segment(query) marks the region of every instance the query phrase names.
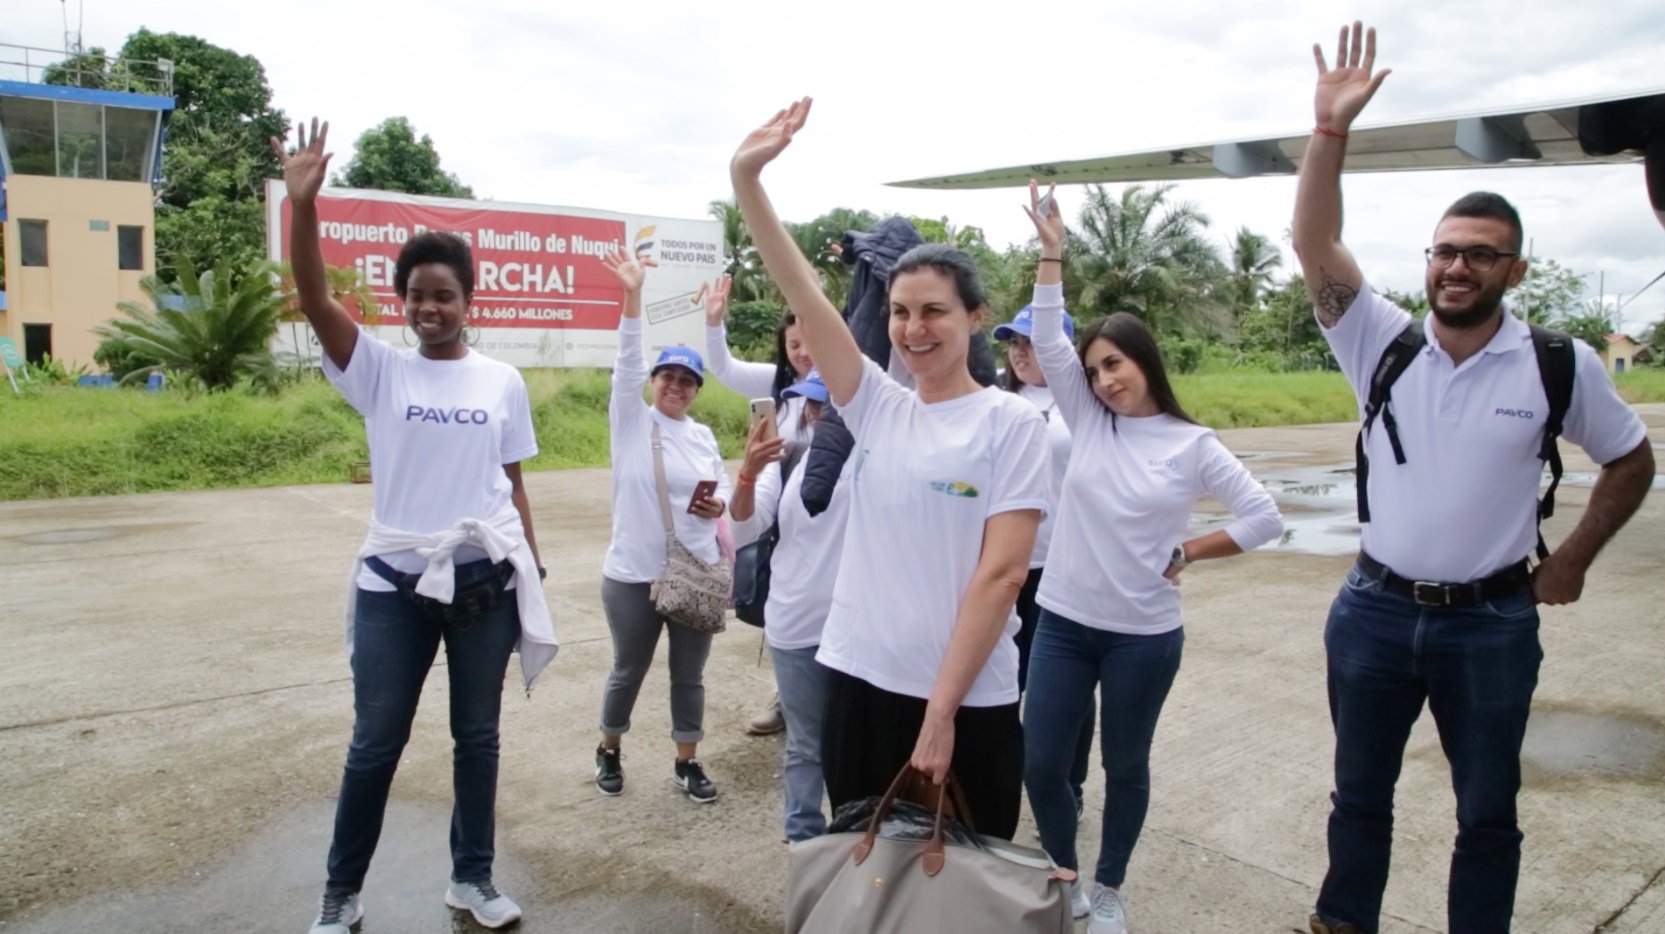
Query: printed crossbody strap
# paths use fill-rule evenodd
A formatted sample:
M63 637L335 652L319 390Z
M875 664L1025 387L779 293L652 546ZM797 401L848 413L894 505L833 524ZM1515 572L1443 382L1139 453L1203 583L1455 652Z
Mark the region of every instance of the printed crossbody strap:
M664 461L660 426L655 422L652 428L652 445L657 493L667 540L674 535L674 526L669 497Z

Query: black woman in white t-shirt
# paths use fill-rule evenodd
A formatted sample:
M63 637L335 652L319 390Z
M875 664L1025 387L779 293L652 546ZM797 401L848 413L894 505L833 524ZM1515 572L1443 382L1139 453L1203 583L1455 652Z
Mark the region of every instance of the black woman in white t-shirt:
M1283 524L1271 497L1212 431L1191 419L1175 396L1154 338L1140 319L1122 312L1088 324L1076 348L1065 335L1062 278L1066 229L1056 202L1049 198L1045 217L1033 182L1029 210L1042 244L1033 304L1033 350L1073 439L1046 566L1036 599L1042 609L1030 653L1029 687L1024 708L1025 783L1044 848L1059 865L1076 870L1077 803L1067 780L1096 687L1101 691L1101 753L1107 783L1096 891L1089 902L1083 885L1073 899L1077 917L1090 914L1088 934L1126 934L1126 911L1120 888L1147 811L1150 793L1149 754L1159 714L1179 668L1184 637L1178 583L1182 571L1194 562L1240 554L1278 537ZM1187 535L1192 509L1204 494L1226 505L1236 518L1228 527L1193 537Z
M355 722L338 800L325 892L312 934L345 934L363 916L359 893L377 844L391 784L410 731L421 690L441 642L447 651L455 799L451 828L452 872L444 901L489 928L503 927L521 917L521 910L492 884L500 709L505 668L518 643L527 690L557 651L519 463L538 453L525 383L517 369L471 350L462 339L475 277L469 244L451 233L422 232L402 244L393 283L418 346L401 351L363 332L327 289L316 200L327 172L327 126L313 122L311 136L297 127L297 150L288 154L275 139L293 214L291 261L301 305L323 348L325 374L365 421L374 481L372 523L351 575L347 631L354 686Z
M635 703L663 631L669 642L671 737L677 749L671 778L695 803L715 802L718 792L697 758L697 744L703 737L704 692L703 673L713 637L660 615L649 591L666 565L668 543L656 478L654 443L656 436L661 447L674 534L700 560L715 564L721 556L716 527L730 497L728 477L713 432L687 415L706 378L700 354L687 347L665 347L650 370L643 353L642 289L645 269L629 257L619 252L603 259L624 286L624 307L618 330L620 351L613 373L609 405L610 451L612 470L612 536L603 567L602 603L614 644L615 660L604 691L595 777L597 791L609 796L622 794L624 787L620 741L629 728ZM717 484L712 495L694 497L704 480ZM650 389L652 404L643 402L643 388Z
M816 659L831 670L821 761L832 807L883 793L908 764L940 785L951 771L968 799L970 821L984 834L1010 839L1020 814L1022 730L1018 710L1015 598L1024 584L1037 527L1047 507L1048 477L1044 420L1032 405L997 388L980 386L967 367L970 344L988 312L971 258L944 244L926 244L900 257L888 281L889 337L918 390L904 388L862 354L838 311L821 291L819 277L778 219L760 180L761 170L784 150L804 124L811 103L806 99L781 112L743 141L730 166L737 200L764 265L798 315L809 351L855 441L849 470L850 512L830 611Z

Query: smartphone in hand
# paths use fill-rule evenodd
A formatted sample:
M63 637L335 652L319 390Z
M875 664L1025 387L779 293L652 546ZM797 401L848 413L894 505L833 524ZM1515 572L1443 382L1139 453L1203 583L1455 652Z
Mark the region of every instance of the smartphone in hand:
M776 418L776 403L771 397L750 400L750 409L751 419L749 429L755 432L760 423L764 425L762 440L766 441L775 439L777 433Z
M700 502L711 497L716 493L719 484L714 480L701 480L697 484L687 507L687 512L691 514L695 512L695 506Z

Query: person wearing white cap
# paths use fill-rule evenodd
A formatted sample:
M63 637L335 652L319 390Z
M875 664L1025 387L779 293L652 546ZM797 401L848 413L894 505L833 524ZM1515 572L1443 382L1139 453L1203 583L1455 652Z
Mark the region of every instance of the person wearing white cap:
M1034 294L1033 350L1072 434L1072 452L1059 497L1048 565L1036 598L1042 609L1030 655L1033 683L1024 708L1025 784L1044 848L1059 865L1076 870L1077 811L1066 778L1095 688L1101 692L1101 757L1107 782L1094 894L1088 902L1084 885L1075 895L1075 912L1089 915L1088 934L1127 934L1126 909L1121 889L1150 799L1150 750L1159 716L1180 665L1184 637L1179 578L1191 563L1245 553L1279 536L1283 524L1273 499L1212 431L1187 415L1173 391L1155 338L1139 318L1120 312L1089 324L1077 348L1067 339L1062 278L1066 229L1056 202L1031 184L1031 215L1042 247ZM1227 506L1235 520L1224 528L1188 538L1189 515L1204 494Z
M825 833L826 821L821 808L824 784L821 762L822 727L832 672L816 660L823 628L831 608L848 512L849 484L838 484L828 509L812 517L801 497L803 472L790 454L782 462L783 439L768 439L759 428L750 438L730 511L742 535L758 535L777 525L779 537L770 560L770 587L764 610L764 630L775 670L786 728L783 774L785 838L791 843ZM785 398L802 400L809 433L828 401L828 391L817 370L812 369L806 378L782 391Z
M696 757L697 744L703 737L704 692L703 672L713 637L664 618L656 608L649 589L665 567L668 544L656 479L655 446L661 450L670 502L692 504L690 509L672 508L674 535L697 558L714 564L721 557L716 524L731 494L718 444L710 429L687 415L704 382L704 367L699 353L684 346L664 348L650 371L643 357L641 299L644 270L631 257L616 253L604 260L624 285L624 307L619 326L620 355L613 372L609 411L612 476L612 537L603 568L602 602L614 643L615 659L604 693L595 783L602 795L619 796L625 787L619 747L662 631L668 633L672 738L678 750L672 779L697 803L714 801L718 792ZM694 499L699 482L714 481L718 487L712 496ZM650 385L652 404L642 401L643 385Z

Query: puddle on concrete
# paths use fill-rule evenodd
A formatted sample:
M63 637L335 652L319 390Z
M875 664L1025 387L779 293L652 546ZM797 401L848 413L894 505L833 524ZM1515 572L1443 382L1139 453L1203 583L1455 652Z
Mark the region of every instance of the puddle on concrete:
M1349 464L1302 467L1284 467L1256 477L1273 497L1283 515L1285 530L1279 539L1263 547L1268 550L1325 555L1351 554L1359 549L1360 528L1356 518L1356 498L1353 466ZM1195 532L1224 526L1232 521L1230 516L1210 513L1194 513L1190 523ZM1267 457L1301 456L1299 452L1265 452Z
M1534 771L1560 777L1581 774L1665 781L1665 727L1652 718L1631 714L1535 709L1531 714L1522 750L1522 763L1529 773Z
M1282 451L1240 451L1235 453L1239 460L1251 462L1260 460L1277 459L1286 459L1307 456L1304 452Z
M51 545L58 544L72 544L96 541L112 537L118 534L117 530L109 528L88 528L45 531L18 536L18 540L27 544Z
M137 893L113 893L89 898L28 921L1 925L11 934L59 934L66 931L120 931L124 934L174 934L181 931L296 932L305 930L317 912L334 812L334 802L316 802L287 815L222 862L186 881ZM543 890L550 876L505 850L500 829L493 881L520 904L526 917L510 930L528 933L584 931L588 934L629 934L649 930L660 934L723 934L766 930L756 919L737 921L734 907L719 895L655 884L644 891L607 890L592 883L575 895ZM450 868L447 838L450 820L449 806L393 801L387 811L382 836L362 894L366 917L354 934L452 934L484 932L466 913L452 911L442 902Z
M1597 474L1586 472L1568 472L1563 474L1562 486L1585 487L1592 487L1596 480ZM1665 475L1655 474L1652 480L1651 489L1656 490L1665 489ZM1543 483L1546 487L1549 481L1547 473Z

